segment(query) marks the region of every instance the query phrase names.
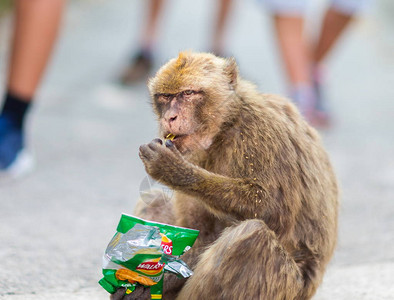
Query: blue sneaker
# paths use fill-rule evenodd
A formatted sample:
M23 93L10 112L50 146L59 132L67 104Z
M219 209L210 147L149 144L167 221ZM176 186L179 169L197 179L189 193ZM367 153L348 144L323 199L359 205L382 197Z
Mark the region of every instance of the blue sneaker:
M26 150L24 146L24 136L22 130L14 126L11 120L10 120L4 116L0 116L0 177L9 176L15 178L19 177L29 172L33 167L33 161L31 156Z

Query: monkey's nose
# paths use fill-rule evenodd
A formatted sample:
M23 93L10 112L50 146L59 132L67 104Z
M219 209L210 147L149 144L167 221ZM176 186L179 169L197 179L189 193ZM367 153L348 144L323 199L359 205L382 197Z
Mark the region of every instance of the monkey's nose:
M177 116L176 116L169 118L169 123L174 122L177 118Z

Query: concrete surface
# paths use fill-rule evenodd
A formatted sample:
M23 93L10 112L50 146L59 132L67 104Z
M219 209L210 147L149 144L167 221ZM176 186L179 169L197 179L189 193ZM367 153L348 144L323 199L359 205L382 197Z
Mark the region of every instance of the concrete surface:
M128 56L137 46L137 33L142 14L142 1L102 1L70 1L61 36L53 61L38 97L29 128L30 144L35 153L37 164L35 172L22 180L0 183L0 299L108 299L107 293L96 283L101 277L101 256L114 232L121 212L131 213L139 192L139 185L145 175L143 167L137 155L138 146L154 138L156 127L148 102L146 87L142 84L128 89L122 88L113 83ZM327 81L327 90L335 120L335 126L322 134L342 187L339 241L335 256L328 269L324 282L314 299L320 300L337 299L394 299L394 88L394 71L392 14L378 1L375 9L354 24L327 61L330 72ZM256 82L262 91L284 93L284 86L269 19L263 8L254 1L238 1L233 14L233 21L229 26L228 51L237 58L243 76ZM182 49L208 50L213 11L209 1L174 0L169 3L158 43L157 67ZM0 86L4 87L5 73L6 46L9 36L10 19L0 20ZM320 2L311 9L313 18L319 16Z

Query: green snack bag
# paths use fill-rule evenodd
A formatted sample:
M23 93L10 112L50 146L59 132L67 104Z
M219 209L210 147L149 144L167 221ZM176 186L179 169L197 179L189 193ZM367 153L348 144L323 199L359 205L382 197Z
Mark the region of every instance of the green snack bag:
M110 293L114 293L119 287L126 287L126 293L133 292L137 285L141 284L145 286L150 286L151 295L151 299L162 299L162 294L164 271L170 272L180 277L186 278L194 274L179 257L191 248L199 234L198 230L189 229L166 224L148 221L132 216L122 214L117 228L117 232L108 245L103 258L103 277L99 282L102 287Z

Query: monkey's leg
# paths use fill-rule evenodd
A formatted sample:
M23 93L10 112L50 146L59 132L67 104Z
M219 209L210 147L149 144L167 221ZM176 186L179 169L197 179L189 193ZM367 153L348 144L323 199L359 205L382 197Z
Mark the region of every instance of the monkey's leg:
M194 275L189 279L177 298L194 300L201 299L229 300L246 299L284 300L301 299L308 299L309 297L302 296L303 280L300 270L294 261L278 242L275 233L269 229L263 221L257 220L247 220L225 230L219 239L204 252L194 271Z

